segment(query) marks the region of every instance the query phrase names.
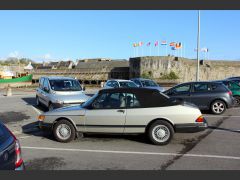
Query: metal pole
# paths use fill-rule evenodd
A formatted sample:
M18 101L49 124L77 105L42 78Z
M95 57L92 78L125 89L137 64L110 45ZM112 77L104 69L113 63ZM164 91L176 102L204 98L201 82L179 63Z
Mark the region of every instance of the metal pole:
M199 81L199 52L200 48L199 50L200 44L200 10L198 10L198 27L197 42L197 70L196 77L196 81Z

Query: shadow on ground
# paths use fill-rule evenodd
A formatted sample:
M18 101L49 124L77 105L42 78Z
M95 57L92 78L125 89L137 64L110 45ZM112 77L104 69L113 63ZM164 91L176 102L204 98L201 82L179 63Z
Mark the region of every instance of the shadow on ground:
M208 126L209 129L216 130L228 131L229 132L240 133L240 130L229 129L227 128L223 128L215 126Z
M21 99L26 102L28 106L29 105L32 106L40 110L41 111L46 112L47 110L48 109L42 106L38 106L36 105L36 101L35 97L26 97Z
M82 141L87 142L85 141L94 142L104 142L120 140L128 140L146 144L151 144L145 135L125 135L117 134L119 135L113 134L97 134L93 133L95 134L84 134L84 135L83 139L82 137L77 138L76 141ZM33 136L40 137L44 139L47 139L55 141L55 140L51 131L48 131L39 129L38 124L38 122L34 122L32 123L27 124L23 126L22 127L22 132L25 134Z

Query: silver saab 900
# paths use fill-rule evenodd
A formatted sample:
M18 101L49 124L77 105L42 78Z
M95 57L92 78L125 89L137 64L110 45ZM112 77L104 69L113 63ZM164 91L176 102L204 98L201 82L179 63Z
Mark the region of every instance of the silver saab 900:
M195 132L203 130L208 126L200 111L196 106L177 100L172 99L158 91L159 90L140 88L117 88L115 89L105 89L101 90L81 106L80 105L60 108L44 113L38 117L39 123L39 127L44 129L49 128L53 133L57 141L64 142L69 142L77 137L78 134L89 133L99 133L138 134L145 133L153 144L160 145L168 144L172 138L175 132L183 132L188 131Z

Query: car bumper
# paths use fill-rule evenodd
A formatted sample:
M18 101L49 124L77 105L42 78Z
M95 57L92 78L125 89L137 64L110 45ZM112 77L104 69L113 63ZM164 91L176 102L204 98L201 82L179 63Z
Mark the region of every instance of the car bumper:
M203 131L208 128L208 124L206 120L204 118L204 122L202 123L193 123L183 124L179 124L175 125L175 131L178 132L198 132Z
M54 108L55 109L64 107L76 105L80 105L84 103L83 102L81 103L66 103L62 104L58 103L54 103L52 104Z
M16 168L15 167L15 171L18 171L25 170L25 166L23 162L22 165L20 167Z

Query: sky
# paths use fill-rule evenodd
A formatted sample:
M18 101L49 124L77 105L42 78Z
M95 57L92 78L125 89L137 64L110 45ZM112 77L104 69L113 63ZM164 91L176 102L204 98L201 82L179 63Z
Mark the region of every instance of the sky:
M30 58L38 62L54 60L73 60L87 58L96 58L129 59L129 57L138 56L161 55L171 54L180 55L190 58L196 58L196 51L193 50L197 47L197 19L198 11L194 10L101 10L81 10L47 11L41 10L23 11L5 10L7 11L0 11L0 59L5 59L9 57L26 58ZM217 60L240 60L240 52L237 45L240 41L240 11L213 10L200 10L201 18L200 23L201 27L200 34L200 48L209 48L209 53L200 53L200 58L207 58ZM173 41L182 43L183 47L181 51L172 51L168 45L166 53L166 46L154 47L154 42L165 40L169 43ZM137 48L133 48L133 43L144 42L143 46ZM152 43L150 47L145 46L148 42Z

